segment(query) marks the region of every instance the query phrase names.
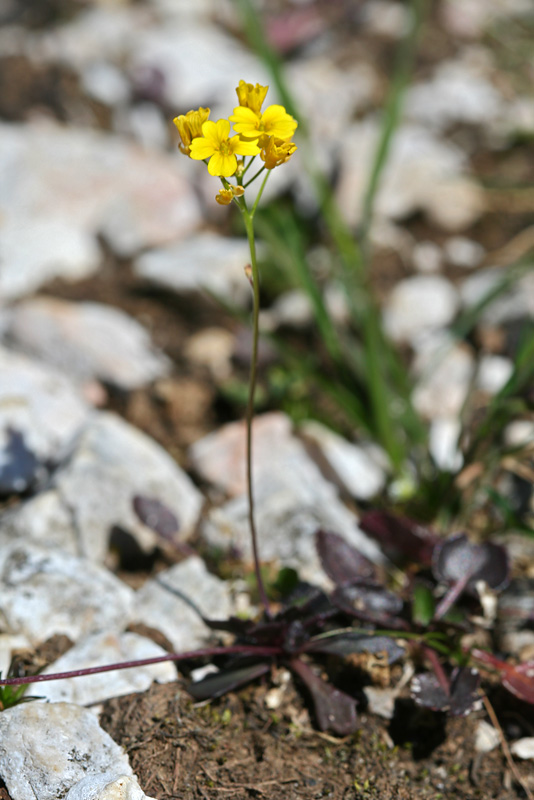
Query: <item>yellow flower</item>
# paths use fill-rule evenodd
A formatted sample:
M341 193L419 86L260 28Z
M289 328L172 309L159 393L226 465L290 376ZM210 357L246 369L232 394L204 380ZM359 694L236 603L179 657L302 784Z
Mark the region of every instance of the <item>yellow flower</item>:
M241 197L244 193L244 188L241 186L235 186L231 185L228 189L224 188L217 194L215 198L217 202L222 205L229 205L235 197Z
M294 142L284 141L280 139L270 136L267 141L262 143L262 149L259 157L265 162L265 167L270 170L288 161L297 148Z
M230 124L228 120L222 119L216 123L208 120L202 124L202 136L193 139L190 149L190 157L195 160L209 159L208 172L213 176L230 177L235 173L237 168L237 160L236 155L257 155L261 150L254 141L244 141L238 136L229 137L230 129Z
M258 83L254 85L247 83L243 80L240 80L239 85L236 90L240 106L250 108L255 114L260 114L262 105L268 90L268 86L262 86Z
M270 105L263 114L254 112L250 107L239 106L234 109L234 114L228 118L234 123L235 130L245 140L256 140L263 136L272 136L284 140L290 139L296 130L298 123L281 105Z
M186 115L181 115L173 119L173 121L177 128L181 141L178 146L182 153L190 156L190 146L193 139L202 135L202 124L209 119L210 108L203 108L201 107L197 110L188 111Z

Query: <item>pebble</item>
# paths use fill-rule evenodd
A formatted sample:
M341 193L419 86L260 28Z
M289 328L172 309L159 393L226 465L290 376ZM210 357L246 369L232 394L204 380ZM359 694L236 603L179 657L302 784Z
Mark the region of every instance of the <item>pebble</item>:
M43 296L23 302L3 314L9 318L4 328L6 338L11 346L57 368L78 381L100 380L124 390L132 390L166 375L170 370L170 361L153 347L148 332L135 320L120 309L93 302L74 303Z
M92 561L103 562L107 555L111 530L116 526L133 536L142 549L151 550L157 542L156 535L139 521L132 508L133 497L139 494L155 498L166 505L175 514L180 526L180 538L183 542L191 535L197 524L203 502L203 498L190 479L165 450L149 437L111 412L98 412L80 435L70 458L55 474L53 484L60 497L62 504L71 511L80 552Z
M477 753L488 753L495 749L500 743L500 737L498 732L494 727L484 720L480 720L477 725L475 736L475 749Z
M386 482L386 474L380 463L363 447L349 442L320 423L310 421L305 423L299 428L299 432L304 438L305 442L312 442L317 446L342 487L353 497L360 500L370 500L383 490Z
M11 509L9 508L0 515L0 547L6 546L9 542L23 539L27 542L33 542L48 548L57 548L72 555L77 555L78 550L76 533L71 510L63 503L58 493L54 489L42 491Z
M135 776L123 775L115 778L114 773L104 773L99 775L86 777L70 789L64 800L155 800L146 796L141 789Z
M389 160L383 172L375 206L377 219L402 220L422 210L434 222L445 230L459 231L473 224L483 212L482 191L465 175L466 159L464 152L453 143L444 141L419 125L405 124L398 129L393 141ZM363 200L379 134L379 124L368 120L348 127L342 138L340 157L342 167L336 194L336 199L348 223L355 226L361 221Z
M189 337L184 349L185 357L194 363L206 367L217 382L223 381L230 377L232 370L232 357L235 346L235 335L226 329L218 327L207 327Z
M441 418L458 418L470 388L475 368L474 355L464 344L453 344L442 341L441 345L436 342L430 343L415 356L414 371L419 377L412 395L413 404L417 411L428 419Z
M421 273L435 273L439 272L442 266L443 258L443 251L438 245L430 241L422 241L416 243L413 248L412 259L415 269Z
M10 427L23 435L26 444L40 459L55 461L59 460L75 435L90 417L91 410L74 384L68 377L51 367L42 364L21 354L14 353L0 345L0 373L2 377L0 384L0 431Z
M109 107L124 105L130 98L130 85L125 75L114 65L106 61L96 61L86 66L82 71L82 87L89 97Z
M495 327L504 323L534 316L534 275L528 273L501 292L483 309L480 320ZM491 292L495 291L506 277L505 271L499 267L491 267L478 271L464 280L460 288L460 293L462 304L465 308L471 308L481 302Z
M479 360L477 374L477 385L480 390L490 395L495 395L503 388L511 376L514 370L514 364L510 359L502 356L494 355L483 355Z
M105 568L59 550L52 550L31 542L15 541L0 549L0 611L6 628L9 633L25 635L34 645L45 641L55 634L65 634L73 641L98 630L121 630L130 619L133 610L134 592Z
M199 615L185 600L165 588L162 583L177 591L197 607L206 618L217 619L226 619L232 612L233 608L229 583L221 580L208 572L205 562L197 556L192 556L176 565L159 573L157 579L150 579L136 594L134 617L136 621L161 631L171 642L175 652L188 651L205 645L212 634Z
M446 278L436 275L419 275L404 279L397 283L386 302L383 312L384 327L388 335L397 343L406 342L413 343L415 339L423 334L445 327L453 321L459 306L459 298L456 289Z
M530 759L534 759L534 737L524 737L512 743L510 747L510 750L512 754L524 760Z
M94 713L78 706L64 703L31 703L14 706L0 714L0 775L12 800L28 800L32 798L51 800L67 796L76 800L110 800L114 799L137 800L136 795L104 793L104 788L116 780L127 778L130 785L136 785L127 755L100 726ZM87 783L91 780L99 787L100 793L87 792ZM76 788L81 781L83 786Z
M444 244L444 250L445 256L451 265L467 269L473 269L479 266L483 259L486 251L482 245L475 241L465 237L459 236L447 238Z
M534 445L534 421L528 420L516 420L509 423L504 430L503 437L504 443L506 447L522 447Z
M66 702L84 706L96 704L110 698L147 690L153 682L166 683L176 681L177 673L172 662L163 662L157 664L141 666L122 670L41 683L37 692L41 698L49 702ZM110 633L96 633L85 638L76 644L66 653L43 670L42 674L50 674L165 655L165 650L146 637L130 632L120 634Z
M224 237L214 233L204 232L171 247L152 250L138 257L134 264L135 273L151 284L171 290L177 294L186 295L205 291L241 307L250 305L251 289L245 274L245 266L250 263L250 253L246 239Z
M463 463L463 457L458 445L460 435L462 429L462 425L458 417L441 417L432 420L429 432L429 451L435 463L440 470L453 473L458 471L461 467Z

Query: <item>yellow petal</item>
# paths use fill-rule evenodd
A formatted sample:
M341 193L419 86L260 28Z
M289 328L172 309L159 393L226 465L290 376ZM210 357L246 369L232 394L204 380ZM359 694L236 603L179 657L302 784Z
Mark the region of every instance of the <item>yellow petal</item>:
M212 156L215 151L213 144L203 137L194 138L190 147L190 157L195 160L203 160Z
M228 137L230 132L230 122L226 119L219 119L216 124L216 129L217 135L219 142L225 141Z
M235 172L237 168L237 158L233 155L224 155L216 151L208 163L208 171L212 176L228 177L232 176Z
M257 155L260 151L256 141L248 141L244 140L239 136L233 136L229 141L229 145L232 151L233 152L238 155Z

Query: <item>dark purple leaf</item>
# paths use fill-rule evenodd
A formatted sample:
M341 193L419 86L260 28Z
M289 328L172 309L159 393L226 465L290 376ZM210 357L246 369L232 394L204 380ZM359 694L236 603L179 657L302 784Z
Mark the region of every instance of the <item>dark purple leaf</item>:
M6 431L7 442L0 451L0 495L5 496L13 494L21 494L28 490L35 482L42 465L31 450L27 446L21 433L9 427Z
M429 566L432 560L432 553L435 545L440 541L439 537L430 530L412 520L381 511L372 511L363 515L359 523L360 528L366 533L377 540L384 551L393 561L401 557Z
M388 663L392 664L405 656L405 648L399 645L393 638L379 635L370 636L347 632L330 636L323 636L310 641L305 648L305 652L311 652L336 655L343 657L356 653L368 653L372 654L386 652L388 656Z
M270 671L270 664L266 663L259 663L228 671L221 671L215 674L209 675L205 678L188 686L187 691L195 700L200 701L221 696L237 688L254 680Z
M355 699L337 689L317 676L308 664L299 659L293 659L290 663L290 667L298 676L305 685L310 693L314 706L318 726L322 730L330 730L340 735L347 735L353 733L358 728L358 722Z
M319 530L316 535L316 548L324 571L338 587L350 584L361 578L374 578L376 571L374 565L343 538L336 533Z
M451 675L450 688L448 692L433 673L425 673L414 677L411 686L412 697L418 705L437 711L446 711L453 716L465 716L471 712L480 699L478 692L480 684L480 676L476 669L465 667L455 669Z
M354 585L337 588L331 595L332 602L345 613L356 618L397 628L406 628L406 623L398 617L403 607L403 602L398 596L379 586Z
M158 499L141 495L136 495L133 499L133 508L141 522L166 540L172 541L179 530L179 523L177 518L171 510L163 503Z
M435 548L432 563L433 572L437 580L453 583L460 581L465 582L467 590L475 593L475 584L483 579L491 589L498 591L504 588L509 582L509 566L507 552L502 546L488 542L477 544L471 543L465 534L458 534L439 543Z

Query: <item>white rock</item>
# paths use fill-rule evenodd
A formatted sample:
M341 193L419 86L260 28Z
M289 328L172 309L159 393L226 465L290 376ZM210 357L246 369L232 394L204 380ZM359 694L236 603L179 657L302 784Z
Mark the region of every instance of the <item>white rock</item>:
M500 742L499 732L494 727L484 720L479 720L475 734L475 750L479 753L485 753L490 752L498 746Z
M14 634L0 633L0 674L4 677L6 677L10 666L13 653L15 650L22 649L31 648L31 643L23 634Z
M438 225L450 230L460 230L472 224L483 211L482 194L481 189L465 177L466 157L459 147L441 140L424 128L414 125L404 125L397 132L393 140L390 157L382 175L375 210L378 219L400 220L418 211L426 212ZM336 194L338 204L350 225L357 225L361 220L363 202L379 134L379 122L367 121L348 127L342 141L340 157L343 165Z
M124 104L129 100L130 94L130 85L127 79L121 71L113 65L105 61L98 61L92 63L83 69L82 74L82 86L86 93L92 98L105 105L111 107Z
M411 342L420 335L447 326L455 317L459 304L458 294L454 286L444 277L426 275L406 278L396 285L386 302L383 314L385 330L395 342Z
M206 618L225 619L232 613L232 605L228 583L209 573L203 560L193 556L159 574L158 578L147 581L137 593L136 598L135 620L159 630L170 640L176 652L193 650L205 644L211 633L198 614L187 602L163 587L162 583L176 590L190 600Z
M494 327L504 323L526 317L530 318L534 317L534 274L528 273L504 290L499 292L497 297L487 305L481 315L481 320L490 324ZM460 288L460 293L463 306L470 309L486 298L490 292L497 290L507 276L503 268L493 267L477 271L466 279Z
M458 418L470 388L475 368L474 358L470 350L462 345L453 345L445 343L441 346L432 344L417 354L414 364L414 371L420 376L414 390L412 400L417 411L429 419L438 417L447 418Z
M232 371L232 357L235 347L235 334L223 328L215 327L203 329L189 337L185 346L184 351L186 358L197 364L207 368L215 379L219 381L227 379Z
M135 592L106 569L64 552L48 549L33 543L13 542L0 550L0 612L4 620L4 625L10 633L22 633L35 645L55 634L64 634L74 641L87 634L101 630L122 630L130 622Z
M504 386L512 375L514 369L514 365L512 361L506 357L495 355L483 355L479 362L477 376L477 387L489 395L497 394Z
M443 471L455 472L459 470L463 463L463 457L458 445L459 438L462 428L461 422L458 417L442 417L432 420L429 433L429 451L436 465Z
M44 284L56 278L61 278L68 281L76 281L87 277L96 272L101 263L101 253L94 237L89 233L70 224L68 220L34 219L22 216L18 219L8 215L0 224L1 267L0 272L0 297L7 300L30 294ZM0 209L3 204L0 198Z
M267 330L271 331L275 330L281 326L286 326L296 329L302 329L308 327L313 321L314 317L312 305L308 295L302 290L297 289L285 292L278 297L268 311L262 313L261 324L262 330Z
M251 262L248 244L245 239L229 238L206 232L171 247L147 252L137 258L134 265L136 274L153 284L167 288L179 294L199 293L205 290L240 306L250 303L251 289L245 274L245 266Z
M339 501L337 489L322 476L318 468L307 454L302 444L291 432L291 424L284 414L266 414L254 421L253 464L257 526L259 534L260 556L265 560L280 560L283 564L297 569L302 579L326 582L315 551L314 535L320 527L336 531L371 559L380 563L381 555L377 546L359 530L356 517ZM248 508L245 491L246 479L244 463L245 443L245 429L241 423L234 423L196 443L191 450L192 459L201 476L236 498L221 507L211 510L202 529L203 535L210 544L225 548L235 544L250 559L251 553Z
M534 759L534 737L525 737L514 742L510 747L511 753L522 759Z
M446 258L452 265L468 269L472 269L478 266L484 258L485 250L481 244L465 237L458 236L447 239L444 245L444 250Z
M508 424L504 431L504 442L507 447L523 447L534 444L534 422L530 420L517 420Z
M417 242L413 249L412 260L417 271L423 273L435 273L440 271L443 259L443 251L438 245L430 241Z
M97 131L68 128L47 122L20 125L0 124L0 210L4 227L8 232L12 226L31 229L37 225L60 240L53 232L69 230L70 241L102 233L118 254L128 256L143 248L159 246L191 233L201 222L199 204L192 188L184 177L177 156L148 151L115 136ZM49 257L43 246L41 252L32 254L42 260L44 276L40 283L50 278Z
M54 485L64 505L71 510L81 553L93 561L103 561L108 551L110 530L116 525L136 538L141 547L149 549L155 545L155 535L139 521L132 508L133 496L140 494L155 498L167 505L176 516L180 525L180 537L184 540L189 537L197 524L203 500L201 495L187 475L156 442L112 413L99 412L80 435L70 459L54 476Z
M320 423L309 421L300 426L299 432L303 434L306 440L311 440L318 446L324 457L344 488L355 498L363 500L368 500L375 496L385 487L386 475L380 464L362 447L347 441Z
M90 409L73 383L67 377L51 367L46 367L22 355L18 355L0 347L0 430L10 426L23 434L27 445L31 449L41 458L57 460L74 435L79 431L90 415Z
M501 113L503 104L501 96L475 65L465 61L459 61L457 56L454 61L441 62L432 80L411 87L407 92L405 103L405 111L406 115L429 127L439 130L444 129L456 123L476 125L487 125Z
M0 517L0 547L4 546L11 541L22 539L27 542L31 541L49 548L56 548L72 555L78 555L77 539L72 512L62 501L56 490L50 489L38 493L11 509L7 509Z
M92 705L110 698L147 690L154 681L164 683L176 681L177 675L174 665L170 662L162 663L67 679L45 682L39 685L39 696L50 702L67 702L82 705ZM42 674L50 674L160 656L164 655L166 651L149 639L134 633L128 632L122 634L108 633L99 633L88 636L76 644L66 653L43 670Z
M80 707L63 703L51 704L33 702L16 706L5 711L0 716L0 773L12 800L28 800L33 797L42 800L55 800L66 795L69 790L85 778L107 774L107 784L123 776L133 777L126 753L100 727L94 713ZM77 798L82 797L95 800L98 795L73 795Z
M68 791L65 800L154 800L145 795L141 789L135 776L123 775L116 777L115 773L106 773L89 777L83 779Z
M170 361L152 346L148 333L138 322L119 309L97 303L73 303L52 298L43 297L26 301L10 310L8 323L5 329L11 345L39 359L56 367L73 378L83 381L98 379L126 390L136 388L169 373Z

